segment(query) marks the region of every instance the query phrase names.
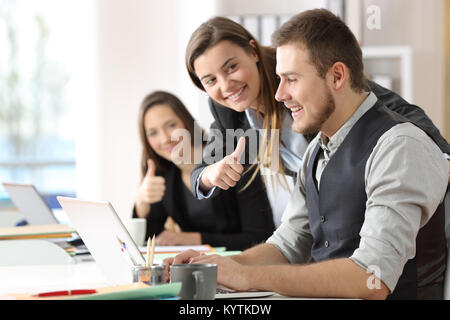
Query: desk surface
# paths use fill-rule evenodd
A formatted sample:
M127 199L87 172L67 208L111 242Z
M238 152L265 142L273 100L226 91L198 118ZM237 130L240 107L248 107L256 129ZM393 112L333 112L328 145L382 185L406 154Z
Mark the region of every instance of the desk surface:
M0 300L8 297L2 295L17 293L34 293L50 291L73 289L85 289L103 287L109 286L101 271L94 261L83 261L79 258L77 263L62 265L45 265L23 266L16 266L0 267ZM280 295L273 295L264 299L284 299L288 298Z
M85 289L105 287L109 285L101 271L89 255L78 256L75 264L55 265L42 265L14 266L0 267L0 300L8 298L5 295L9 293L36 293L50 291L73 289ZM271 296L257 299L272 300L279 300L294 299L305 300L305 298L294 298L275 294Z
M87 289L92 288L105 287L109 285L101 270L90 255L79 255L74 257L74 263L61 265L30 265L8 266L0 266L0 294L13 293L29 293L51 291L73 289ZM175 253L167 254L155 254L155 263L162 263L163 259L168 257L175 256ZM219 252L223 255L234 254L238 252Z
M13 293L33 293L58 290L77 289L87 289L91 288L104 287L108 285L102 273L95 262L80 263L61 265L45 265L23 266L14 266L0 267L0 294Z

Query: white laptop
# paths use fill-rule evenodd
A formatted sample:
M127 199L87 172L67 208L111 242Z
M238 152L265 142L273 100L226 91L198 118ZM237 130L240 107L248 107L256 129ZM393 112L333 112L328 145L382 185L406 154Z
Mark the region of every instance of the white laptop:
M4 188L9 194L11 199L14 204L24 216L28 224L33 225L37 225L54 224L59 222L43 198L33 185L29 184L9 183L3 183Z
M61 205L71 222L108 281L112 285L128 284L132 282L132 267L135 263L141 265L145 264L145 260L126 228L112 206L109 202L93 201L89 201L73 198L57 196L57 199Z
M134 264L145 264L145 260L138 247L135 243L112 206L109 202L93 201L89 201L78 199L58 196L57 199L65 211L80 236L98 265L111 285L115 285L124 284L132 282L132 275L131 271ZM266 297L274 294L274 292L266 292L256 291L238 292L219 285L215 299L227 299L250 298ZM118 239L125 243L127 251L124 251Z

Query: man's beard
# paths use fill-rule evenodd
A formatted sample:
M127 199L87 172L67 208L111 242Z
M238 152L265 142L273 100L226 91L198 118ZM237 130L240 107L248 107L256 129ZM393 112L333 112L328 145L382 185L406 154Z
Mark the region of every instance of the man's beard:
M293 130L305 135L308 134L316 134L321 130L322 126L328 119L335 110L335 103L333 97L329 91L327 91L326 104L324 111L319 114L311 121L303 126L299 128L295 127Z

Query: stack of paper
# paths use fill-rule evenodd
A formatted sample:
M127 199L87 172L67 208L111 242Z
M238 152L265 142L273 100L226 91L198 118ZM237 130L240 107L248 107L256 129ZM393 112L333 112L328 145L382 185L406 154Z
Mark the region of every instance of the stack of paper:
M25 239L48 238L66 238L71 237L73 233L77 233L75 229L64 224L52 224L48 225L36 225L4 228L0 228L0 240L13 239Z

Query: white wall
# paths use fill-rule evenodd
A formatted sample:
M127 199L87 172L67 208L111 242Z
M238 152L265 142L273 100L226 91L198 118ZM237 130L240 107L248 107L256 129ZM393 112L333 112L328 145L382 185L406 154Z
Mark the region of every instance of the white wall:
M137 126L137 114L140 103L145 94L155 89L174 90L176 86L174 65L176 46L168 35L174 34L174 21L176 21L176 12L173 1L158 2L143 0L124 1L120 0L96 0L96 40L97 100L90 111L82 115L86 120L80 124L80 136L77 141L77 175L78 179L77 194L82 198L111 201L121 216L130 215L140 177L139 163L141 150Z
M319 7L326 7L327 0L269 0L216 0L217 6L217 11L222 15L240 15L263 14L272 14L289 15L299 13L302 11Z
M188 1L182 0L177 0L177 5L178 17L176 25L176 40L178 48L176 53L176 57L174 61L176 68L177 94L179 94L179 98L183 101L193 116L203 129L208 129L213 119L209 111L207 103L207 94L196 88L189 77L185 65L185 49L192 33L200 26L200 24L215 15L217 9L215 1L207 0L192 0ZM202 11L197 9L202 7Z
M189 22L192 26L204 17L193 14L199 6L190 7L185 1L177 0L154 1L144 0L123 1L119 0L96 0L95 50L96 58L93 75L96 79L94 83L96 93L79 110L76 160L77 164L77 196L85 199L110 201L122 217L130 216L140 179L140 161L141 147L138 134L137 118L140 102L145 95L154 90L166 90L177 94L194 111L195 99L183 99L186 94L192 96L193 85L186 80L183 60L185 43L183 39L190 30L185 28ZM202 7L214 8L204 0Z
M80 33L89 37L81 42L84 46L82 51L78 53L80 63L78 69L73 70L74 82L73 91L70 95L70 99L74 102L73 112L75 113L75 117L71 120L75 122L75 151L76 173L76 192L78 197L95 200L99 198L100 194L100 172L101 168L100 157L100 142L101 138L100 113L100 109L98 103L98 83L97 56L96 9L95 2L90 1L85 6L84 19L84 23L78 26Z

